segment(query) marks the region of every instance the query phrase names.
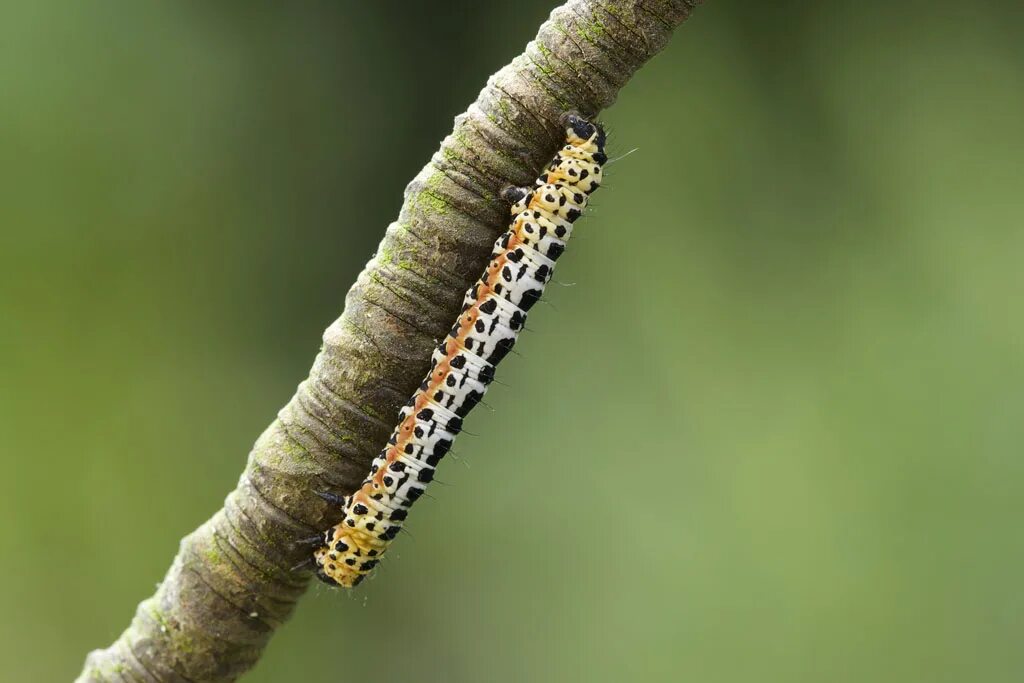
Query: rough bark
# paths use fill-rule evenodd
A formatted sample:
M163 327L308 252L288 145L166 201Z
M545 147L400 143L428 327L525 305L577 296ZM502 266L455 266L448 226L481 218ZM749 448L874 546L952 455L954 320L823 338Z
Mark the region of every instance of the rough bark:
M256 663L273 632L289 617L311 574L289 570L309 552L293 543L338 522L338 513L312 492L347 493L356 488L389 435L397 411L425 374L434 340L442 338L457 314L464 291L481 272L496 236L505 228L508 208L497 193L504 184L529 184L562 141L557 116L569 108L593 115L609 105L632 74L658 51L699 0L572 0L554 10L523 54L490 78L474 104L455 120L454 130L407 188L398 220L389 226L376 253L346 296L344 314L328 327L307 380L255 444L237 486L213 517L181 541L179 552L155 595L141 603L130 626L109 648L90 652L78 681L174 681L215 682L235 680Z

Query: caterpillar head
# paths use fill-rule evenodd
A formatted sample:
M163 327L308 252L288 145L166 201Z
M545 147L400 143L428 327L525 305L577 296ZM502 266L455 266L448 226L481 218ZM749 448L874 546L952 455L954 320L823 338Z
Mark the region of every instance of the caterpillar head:
M568 112L562 116L561 120L566 132L567 142L569 146L581 148L596 155L601 154L601 164L604 158L605 132L601 126L586 119L576 112Z

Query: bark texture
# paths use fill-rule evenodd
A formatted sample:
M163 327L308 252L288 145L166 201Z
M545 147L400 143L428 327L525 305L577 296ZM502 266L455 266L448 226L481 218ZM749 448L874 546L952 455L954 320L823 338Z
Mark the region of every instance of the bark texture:
M309 553L293 543L338 522L338 514L312 492L328 490L342 495L356 489L391 431L397 411L425 375L434 340L442 338L457 314L465 290L481 272L496 236L506 228L508 208L497 194L505 184L529 185L563 140L556 119L569 108L592 116L610 104L633 73L660 50L699 0L571 0L553 11L525 52L492 77L429 162L407 187L399 218L389 226L376 253L346 296L344 314L329 326L307 380L255 444L236 489L227 496L223 509L183 540L167 574L154 595L141 603L130 626L110 647L90 653L78 681L215 682L235 680L255 664L274 631L289 617L311 574L289 571Z

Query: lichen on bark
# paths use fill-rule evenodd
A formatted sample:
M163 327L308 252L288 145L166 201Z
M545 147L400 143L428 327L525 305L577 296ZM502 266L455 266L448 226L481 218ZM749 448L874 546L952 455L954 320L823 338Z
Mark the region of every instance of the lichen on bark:
M338 512L314 495L315 491L351 492L360 484L372 459L388 437L397 409L414 390L427 368L432 345L444 335L458 311L465 290L481 272L495 238L504 229L508 208L497 193L506 184L529 184L560 143L557 119L567 108L593 115L610 105L632 74L663 47L697 2L662 0L571 0L554 10L522 54L492 77L421 172L408 185L398 219L388 227L376 252L346 296L344 314L328 327L308 378L255 444L237 486L214 516L182 540L179 552L155 594L140 604L130 626L110 647L90 653L78 681L217 682L234 680L254 665L273 633L288 617L307 586L309 573L290 571L308 552L293 543L338 522Z

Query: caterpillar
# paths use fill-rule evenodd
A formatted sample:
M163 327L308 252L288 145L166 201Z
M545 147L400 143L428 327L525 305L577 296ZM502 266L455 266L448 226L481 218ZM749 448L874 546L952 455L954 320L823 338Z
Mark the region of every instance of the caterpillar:
M496 241L484 273L465 295L460 315L444 340L433 350L430 369L419 388L399 412L399 421L387 443L374 460L368 476L354 493L344 497L326 493L319 495L343 508L344 516L340 523L313 539L316 576L330 585L356 587L377 565L407 518L409 508L424 492L440 462L462 429L463 420L484 395L494 377L495 367L512 348L525 323L528 311L540 298L578 218L586 207L589 195L599 188L606 160L604 128L573 113L562 116L567 140L532 187L510 187L501 196L512 204L509 228Z

